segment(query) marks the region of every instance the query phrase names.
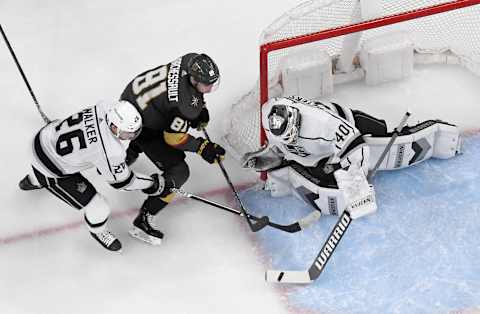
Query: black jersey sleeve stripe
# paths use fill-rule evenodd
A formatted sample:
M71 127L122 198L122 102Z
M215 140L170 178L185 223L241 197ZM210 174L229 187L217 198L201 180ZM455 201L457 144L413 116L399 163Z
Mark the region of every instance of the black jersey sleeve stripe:
M365 144L365 142L362 136L360 135L358 136L348 144L348 146L344 148L344 151L339 155L340 159L342 159L350 152L360 145Z
M40 139L40 135L41 131L40 130L35 137L34 142L34 149L36 154L38 158L43 164L47 169L59 177L64 177L65 175L51 160L46 154L43 149L41 145Z
M338 113L340 117L348 121L345 113L342 107L339 105L335 103L331 102L334 106Z
M129 185L133 180L135 176L133 172L132 173L131 171L129 176L126 180L119 182L112 183L110 184L113 188L117 189L121 189Z
M331 110L327 110L326 108L319 107L315 107L329 115L338 120L347 127L353 131L355 130L353 126L352 126L348 120L341 117L340 114L334 114Z
M364 152L363 147L361 151L362 153L362 159L360 165L363 166L364 160Z
M105 158L107 162L110 172L115 180L117 180L116 176L115 175L113 170L112 172L112 167L111 167L109 159L106 151L105 146L103 139L101 130L99 124L98 114L97 110L97 106L95 106L95 116L96 120L97 128L99 132L99 135L102 146L104 152ZM106 120L106 117L105 118Z
M329 139L321 137L317 137L311 138L307 137L299 136L299 138L309 140L322 140L324 141L331 142L335 139Z

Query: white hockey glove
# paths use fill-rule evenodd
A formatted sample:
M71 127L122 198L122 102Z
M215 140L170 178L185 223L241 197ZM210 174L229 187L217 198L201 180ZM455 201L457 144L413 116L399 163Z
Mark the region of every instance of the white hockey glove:
M377 209L374 187L368 184L366 177L362 169L355 164L351 164L348 170L341 169L334 172L337 183L341 191L343 192L347 206L346 210L350 212L352 218L355 219L374 213Z
M241 159L241 164L243 168L251 168L257 171L265 171L272 168L279 166L282 162L283 158L277 154L268 146L264 146L259 150L254 152L246 153Z

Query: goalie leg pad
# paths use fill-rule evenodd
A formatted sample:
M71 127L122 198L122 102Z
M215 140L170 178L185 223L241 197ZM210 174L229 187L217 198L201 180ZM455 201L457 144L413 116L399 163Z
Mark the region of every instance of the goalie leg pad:
M449 159L462 152L462 146L463 142L458 127L450 124L438 122L438 129L435 134L435 139L434 148L433 152L432 157L436 158L445 159Z
M458 128L456 126L437 120L428 120L411 127L406 127L395 141L378 170L390 170L407 167L419 163L432 157L445 159L453 157L461 151L461 146L462 142ZM370 137L366 136L364 139L370 149L370 163L369 168L372 169L382 153L389 141L391 137Z
M377 208L375 198L374 190L367 182L364 169L356 163L350 166L348 171L344 170L338 170L334 172L333 177L337 184L331 184L328 186L322 186L322 181L312 176L310 172L304 167L297 166L280 169L279 173L283 179L285 175L284 169L288 169L288 178L291 190L295 196L304 201L309 205L320 211L322 215L339 215L347 208L353 218L355 219L375 212Z
M291 194L291 185L289 181L289 167L285 167L279 169L268 172L268 177L266 181L264 189L270 192L272 197L281 197L286 196Z
M298 168L289 167L289 180L293 187L294 195L321 212L322 215L338 215L343 211L346 206L344 195L337 187L325 187L318 185L310 180L300 172Z

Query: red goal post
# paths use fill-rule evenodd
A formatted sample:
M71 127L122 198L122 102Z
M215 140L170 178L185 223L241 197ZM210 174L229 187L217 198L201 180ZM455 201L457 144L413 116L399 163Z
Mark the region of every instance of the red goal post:
M401 13L392 15L354 24L342 26L336 28L328 29L314 33L302 35L296 37L283 39L278 41L268 43L260 45L260 104L264 104L268 99L268 54L273 51L318 41L353 33L366 30L401 22L431 15L445 12L475 5L480 4L480 0L457 0ZM261 133L260 143L263 144L265 140L265 134L262 127Z
M282 81L279 71L283 60L289 57L289 52L300 47L319 47L327 52L332 59L343 52L342 42L349 36L359 36L357 46L371 35L401 28L413 33L416 52L442 51L459 58L458 63L480 76L480 0L459 0L453 1L437 0L310 0L299 5L286 13L272 23L262 34L260 41L260 73L259 82L250 93L244 96L232 107L230 120L226 126L224 138L228 147L237 158L246 152L259 147L266 141L260 118L261 106L271 97L280 95L272 92ZM367 19L362 15L359 19L355 10L359 11L362 1L366 6L376 2L381 9L373 14L374 18Z

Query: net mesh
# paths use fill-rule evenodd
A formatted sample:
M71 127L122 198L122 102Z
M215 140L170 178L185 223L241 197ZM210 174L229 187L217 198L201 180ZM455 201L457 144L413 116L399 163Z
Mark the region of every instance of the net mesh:
M414 44L415 52L424 54L443 53L447 52L458 57L459 63L475 74L480 75L480 5L474 5L468 7L410 20L377 28L361 31L360 44L354 49L358 50L362 42L374 37L390 32L403 31L407 33ZM259 45L266 44L359 22L361 9L357 0L311 0L303 3L289 11L276 20L262 32ZM247 152L260 148L260 98L259 84L257 83L250 93L244 96L232 107L230 120L225 127L224 139L232 154L238 158ZM328 53L332 57L342 54L344 38L352 35L345 35L273 51L267 54L268 73L259 73L266 76L269 83L269 98L281 95L281 89L277 88L280 78L280 71L282 64L291 53L299 49L315 49L320 48ZM382 11L382 16L403 15L407 12L453 1L428 0L378 0Z

